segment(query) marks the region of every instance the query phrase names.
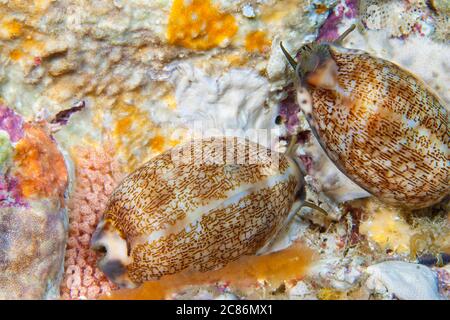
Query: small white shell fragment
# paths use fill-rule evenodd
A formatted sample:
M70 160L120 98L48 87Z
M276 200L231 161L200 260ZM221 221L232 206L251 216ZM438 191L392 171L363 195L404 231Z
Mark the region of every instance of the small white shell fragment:
M339 257L330 258L324 259L317 263L311 270L309 276L313 278L316 283L323 287L331 287L340 291L345 291L350 289L355 285L362 275L361 269L360 265L364 262L359 259L343 259Z
M388 261L370 266L365 271L370 275L366 282L366 287L376 293L386 293L399 299L404 300L440 300L444 299L439 293L436 273L427 267L422 265L398 261Z
M256 16L255 12L253 8L250 4L245 4L242 9L242 12L245 17L250 18L254 18Z
M305 282L301 281L299 281L296 285L289 290L289 295L290 297L294 297L301 298L311 294L311 290Z

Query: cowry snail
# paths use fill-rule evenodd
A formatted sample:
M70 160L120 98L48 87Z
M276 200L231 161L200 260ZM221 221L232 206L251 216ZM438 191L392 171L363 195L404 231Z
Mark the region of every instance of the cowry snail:
M370 55L363 51L344 48L340 46L343 39L354 29L354 25L332 43L324 42L314 42L303 45L297 52L298 61L289 55L281 43L281 48L295 71L297 84L297 100L315 136L329 157L341 171L361 187L385 203L415 209L427 207L437 203L450 193L449 146L449 113L444 104L434 92L423 82L408 71L391 62Z
M205 271L218 268L244 255L254 254L268 245L300 207L305 205L321 210L313 204L305 202L305 186L300 168L291 156L295 147L291 144L285 154L278 153L246 139L234 137L217 137L191 141L160 154L126 177L112 195L103 216L92 239L92 248L103 253L98 265L113 282L124 287L131 287L148 280L152 280L190 268L197 271ZM199 159L192 155L200 155Z

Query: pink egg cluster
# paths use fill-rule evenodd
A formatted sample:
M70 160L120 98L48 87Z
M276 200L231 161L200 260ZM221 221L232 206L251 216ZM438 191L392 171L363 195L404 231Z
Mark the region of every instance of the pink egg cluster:
M114 162L113 151L106 143L104 148L83 147L77 148L73 156L76 162L76 184L69 205L69 232L65 260L65 269L61 289L61 298L66 299L94 299L101 295L107 294L115 287L97 267L97 260L95 252L90 249L90 240L101 217L110 195L121 178L117 164Z

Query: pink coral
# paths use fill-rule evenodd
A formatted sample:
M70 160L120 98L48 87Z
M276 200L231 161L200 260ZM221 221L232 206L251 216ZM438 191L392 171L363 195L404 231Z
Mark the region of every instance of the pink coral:
M286 93L286 97L280 101L279 109L279 113L285 121L286 128L290 134L293 134L296 130L299 124L298 112L300 112L300 108L298 104L297 105L295 86L291 83L282 89Z
M13 110L0 104L0 130L5 130L9 134L11 142L16 142L23 137L23 121L22 117Z
M0 208L5 207L20 207L18 206L29 207L28 203L23 198L20 189L19 183L16 177L10 176L6 174L4 175L0 175Z
M77 148L74 158L76 162L76 185L69 204L69 236L67 244L64 277L61 288L61 295L63 299L94 299L107 293L116 288L96 266L97 260L96 255L90 248L90 239L100 219L107 202L108 198L121 178L118 167L113 159L113 150L106 143L104 148L83 147Z
M340 2L330 13L325 23L321 26L317 40L324 41L335 41L339 36L338 31L338 27L341 22L346 19L351 19L357 16L358 12L358 1L354 0L345 0L344 2Z

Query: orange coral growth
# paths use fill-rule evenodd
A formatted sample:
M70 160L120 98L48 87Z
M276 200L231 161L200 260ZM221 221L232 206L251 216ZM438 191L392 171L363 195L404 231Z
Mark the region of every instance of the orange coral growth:
M323 300L341 300L343 299L345 295L341 292L332 288L323 288L319 290L317 294L318 299Z
M186 271L173 275L164 276L160 280L147 282L135 289L122 289L117 291L113 291L111 295L102 298L109 299L165 299L170 297L170 295L185 287L193 285L202 285L222 282L228 283L232 286L237 287L247 286L256 284L260 281L265 281L273 285L278 285L284 281L301 279L306 273L314 258L314 252L299 243L295 243L286 249L266 255L256 256L245 256L236 261L230 263L222 269L205 272L198 272Z
M164 137L160 135L156 135L156 136L152 138L149 140L149 144L152 149L157 152L162 152L164 151L165 141Z
M19 49L15 49L11 51L9 55L11 59L11 60L15 61L19 60L22 56L23 55L22 51L18 50Z
M162 147L162 145L157 143L155 139L155 145L148 139L147 135L143 135L142 132L152 132L156 130L155 126L151 121L146 111L142 110L135 106L122 103L118 103L114 110L114 114L115 122L113 130L113 136L116 147L124 157L129 171L135 170L138 166L142 164L142 159L145 159L154 151L153 146L157 146ZM143 153L139 156L136 156L135 150L139 150ZM142 148L145 146L149 146L151 148Z
M45 43L41 41L36 40L31 37L26 39L22 42L22 47L24 51L32 55L38 55L43 51L45 47Z
M163 98L162 96L162 100L165 101L170 109L175 110L177 106L176 103L175 97L171 94L166 94Z
M103 149L90 147L79 147L73 151L73 157L76 162L76 184L69 205L69 237L67 245L65 260L65 272L61 287L61 295L63 299L79 299L84 298L93 299L102 294L107 294L115 287L97 267L97 256L90 248L90 239L100 219L110 195L121 178L118 167L114 161L112 149L107 147Z
M223 13L213 6L210 0L192 0L186 5L184 0L174 0L169 18L167 34L168 42L171 44L177 45L196 50L207 50L218 46L226 40L231 39L236 33L238 29L235 19L231 14Z
M148 130L154 127L153 126L146 112L132 105L128 105L123 103L119 103L114 110L116 115L117 119L114 126L113 133L115 137L119 138L119 143L118 148L126 148L129 141L123 141L123 138L126 137L137 138L142 136L139 132L145 129Z
M113 112L113 118L114 122L113 126L112 137L118 152L116 155L123 163L127 172L131 172L135 170L151 158L167 149L176 145L180 142L170 137L164 129L154 124L151 120L147 111L141 108L119 101L115 106Z
M225 55L224 57L227 62L233 67L241 67L245 65L248 61L248 57L245 56L240 54L231 54L229 55Z
M19 42L18 46L14 49L9 52L9 56L13 61L17 61L22 60L26 62L33 62L35 58L39 56L44 51L45 47L44 43L33 39L31 35L24 35L20 38L25 40Z
M41 196L45 197L56 196L64 197L63 196L67 183L67 170L64 160L55 143L42 128L29 124L24 124L24 131L25 136L17 143L15 151L14 160L17 166L17 177L19 178L21 191L22 195L26 197L35 196Z
M252 52L258 52L262 53L267 52L270 50L271 44L271 40L267 38L266 32L258 30L259 31L253 31L247 34L245 41L245 47L247 51Z
M22 33L22 25L19 21L15 20L10 20L12 21L4 22L2 25L3 30L6 31L7 34L9 39L12 39L17 37L21 35Z

